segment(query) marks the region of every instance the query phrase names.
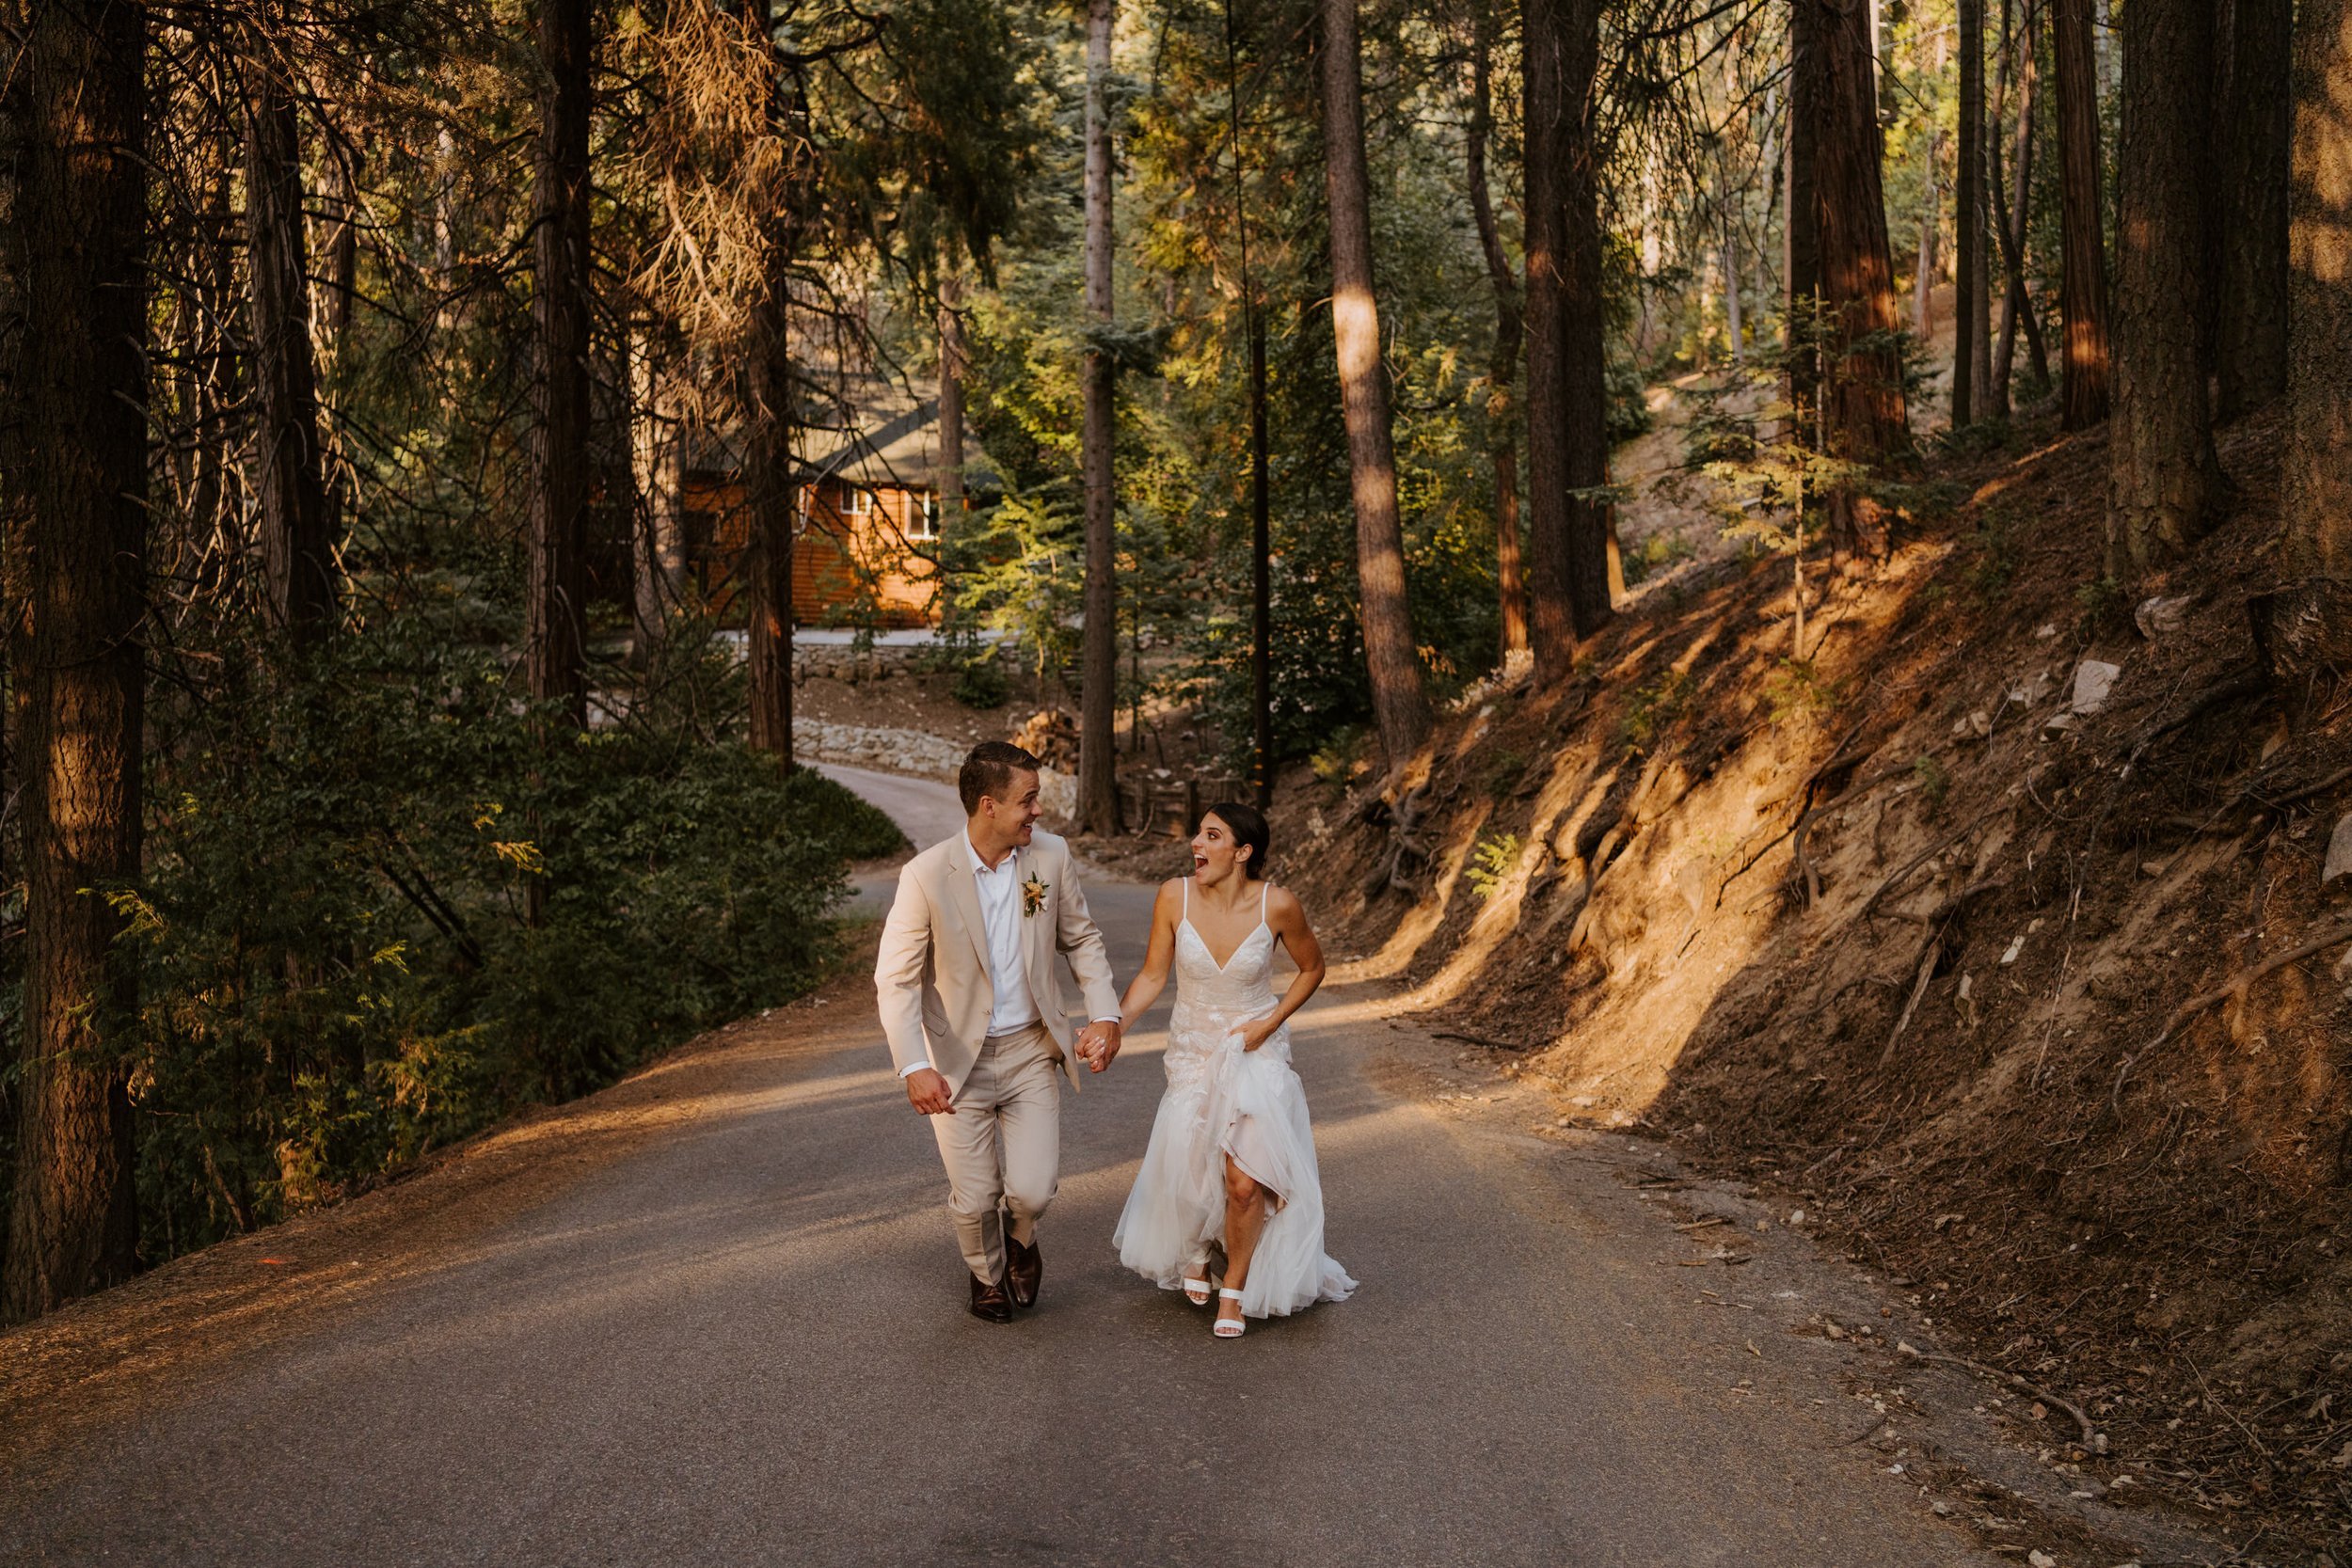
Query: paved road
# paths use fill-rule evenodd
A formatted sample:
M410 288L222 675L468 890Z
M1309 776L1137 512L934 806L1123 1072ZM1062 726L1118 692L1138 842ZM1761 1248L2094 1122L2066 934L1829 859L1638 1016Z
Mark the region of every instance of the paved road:
M210 1564L1236 1564L1910 1565L1991 1563L1848 1438L1853 1409L1774 1389L1788 1340L1693 1295L1694 1286L1761 1287L1766 1267L1686 1273L1663 1248L1691 1246L1608 1176L1540 1139L1441 1110L1414 1092L1362 994L1320 1000L1296 1034L1323 1153L1333 1253L1365 1283L1358 1298L1216 1342L1203 1314L1119 1271L1106 1241L1143 1145L1159 1087L1158 1038L1147 1033L1068 1110L1063 1195L1041 1232L1047 1270L1041 1307L1008 1328L969 1319L934 1153L871 1034L756 1060L693 1119L505 1225L476 1256L369 1305L102 1440L69 1479L0 1502L0 1561ZM1105 882L1090 891L1123 973L1136 961L1150 890ZM894 780L882 797L921 840L943 808L944 788ZM1828 1377L1790 1387L1836 1396Z

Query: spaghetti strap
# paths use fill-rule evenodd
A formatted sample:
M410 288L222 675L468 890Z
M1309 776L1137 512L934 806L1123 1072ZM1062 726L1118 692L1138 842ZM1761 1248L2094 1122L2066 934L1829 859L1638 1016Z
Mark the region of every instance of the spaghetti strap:
M1262 881L1261 914L1260 924L1263 926L1266 922L1267 898L1270 892L1270 885Z
M1190 877L1182 879L1183 914L1184 919L1188 920Z

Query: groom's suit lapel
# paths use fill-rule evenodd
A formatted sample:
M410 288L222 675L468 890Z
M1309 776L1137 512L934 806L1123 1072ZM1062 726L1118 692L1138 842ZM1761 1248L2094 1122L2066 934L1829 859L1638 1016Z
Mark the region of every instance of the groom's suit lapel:
M950 896L971 942L974 957L985 984L989 973L986 928L970 863L970 855L961 834L949 843L945 874Z

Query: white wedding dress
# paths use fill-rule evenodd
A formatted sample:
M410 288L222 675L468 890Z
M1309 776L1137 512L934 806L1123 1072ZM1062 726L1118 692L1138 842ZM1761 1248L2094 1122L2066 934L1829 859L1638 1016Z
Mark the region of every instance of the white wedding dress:
M1180 1289L1185 1268L1200 1269L1224 1235L1224 1158L1227 1154L1275 1198L1243 1287L1242 1312L1247 1317L1286 1316L1320 1300L1343 1300L1358 1285L1323 1249L1324 1215L1317 1163L1303 1086L1293 1067L1287 1023L1253 1052L1244 1050L1236 1030L1245 1022L1270 1014L1278 1002L1269 979L1276 937L1265 922L1263 891L1259 924L1220 968L1188 917L1189 879L1173 954L1177 990L1164 1059L1168 1084L1139 1172L1113 1237L1123 1264L1168 1289Z

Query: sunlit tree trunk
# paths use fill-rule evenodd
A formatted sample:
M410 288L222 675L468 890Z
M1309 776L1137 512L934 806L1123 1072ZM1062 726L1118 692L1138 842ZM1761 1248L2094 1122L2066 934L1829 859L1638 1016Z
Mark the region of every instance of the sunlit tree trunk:
M1401 768L1418 749L1431 722L1409 612L1388 390L1375 296L1361 107L1360 61L1355 0L1322 0L1321 76L1335 341L1348 445L1358 548L1359 607L1376 725L1387 766Z
M2216 170L2209 188L2214 203L2209 249L2213 310L2211 346L2217 420L2229 420L2282 392L2287 377L2289 178L2294 0L2229 0L2218 11L2212 145Z
M2084 430L2108 417L2108 339L2101 150L2097 101L2098 71L2092 30L2092 0L2054 0L2054 54L2058 84L2058 132L2061 186L2062 264L2060 304L2063 331L2063 424L2069 430Z
M2200 342L2197 304L2205 297L2204 138L2209 132L2213 17L2208 0L2132 0L2123 19L2123 111L2119 171L2121 202L2108 534L2110 569L2119 577L2157 566L2180 554L2216 524L2222 479L2210 431L2207 371Z
M1783 388L1799 430L1810 429L1816 416L1820 378L1818 306L1820 277L1818 149L1821 122L1822 73L1821 7L1807 0L1791 0L1788 22L1789 70L1787 174L1788 206L1786 226L1787 314L1790 350L1784 364Z
M536 461L530 499L530 551L526 612L526 661L530 691L576 727L586 726L583 557L589 465L591 263L589 152L592 54L590 0L539 0L538 46L544 80L535 160L533 338L537 353Z
M1530 648L1519 534L1518 463L1514 396L1523 333L1518 282L1503 247L1491 196L1487 159L1492 125L1492 11L1482 3L1475 17L1471 66L1471 100L1467 137L1469 195L1496 303L1496 329L1489 360L1488 436L1494 483L1502 652L1507 661Z
M1113 462L1115 421L1113 359L1097 344L1088 347L1083 366L1082 450L1086 552L1084 585L1078 814L1085 832L1103 836L1119 832L1119 811L1115 766L1117 657L1116 594L1116 502ZM1114 15L1113 0L1089 0L1085 117L1085 306L1090 328L1104 331L1112 322L1112 134L1107 98Z
M2296 577L2333 578L2321 595L2341 626L2352 610L2352 10L2344 0L2299 0L2294 44L2288 412L2281 505L2286 528L2283 570Z
M249 319L255 436L253 485L260 501L262 550L271 612L297 647L311 645L332 628L337 594L329 507L320 431L296 109L266 38L251 37L244 68Z
M136 974L108 893L135 885L140 872L144 577L147 538L146 8L104 0L45 0L29 8L4 86L20 169L14 242L26 319L40 325L20 346L23 470L8 480L23 490L23 587L29 598L30 637L14 637L25 910L16 1165L0 1318L29 1317L129 1275L137 1241L128 1065Z
M637 659L647 662L664 638L684 581L683 500L685 434L674 389L674 368L663 362L663 348L655 327L646 323L631 336L631 452L636 503L631 531L632 601Z

